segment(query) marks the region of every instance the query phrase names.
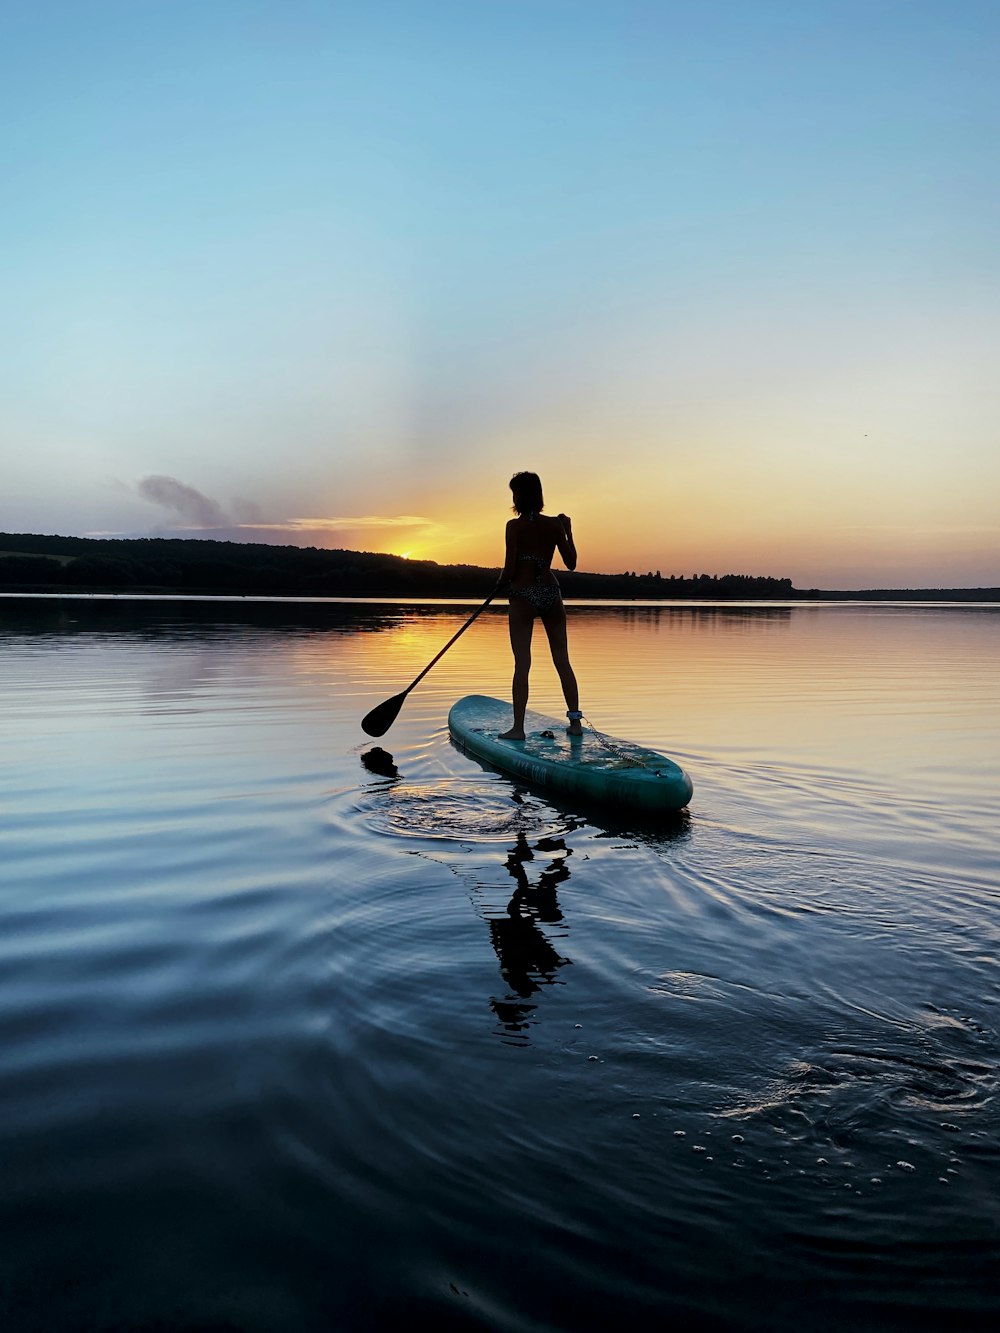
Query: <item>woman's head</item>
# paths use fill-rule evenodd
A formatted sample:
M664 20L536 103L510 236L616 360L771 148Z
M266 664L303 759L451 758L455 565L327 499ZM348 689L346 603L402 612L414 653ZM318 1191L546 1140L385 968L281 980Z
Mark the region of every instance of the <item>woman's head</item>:
M509 483L513 498L513 510L520 515L535 512L540 512L544 506L542 487L538 475L532 472L523 471L514 475Z

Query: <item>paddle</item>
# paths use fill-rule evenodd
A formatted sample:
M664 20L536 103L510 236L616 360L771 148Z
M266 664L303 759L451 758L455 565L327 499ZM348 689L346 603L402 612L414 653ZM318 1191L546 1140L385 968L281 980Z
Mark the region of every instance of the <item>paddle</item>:
M477 609L405 690L380 704L370 711L361 721L362 729L371 736L379 737L385 734L398 715L407 696L456 641L472 624L493 600L499 590L498 586L491 593L482 606Z

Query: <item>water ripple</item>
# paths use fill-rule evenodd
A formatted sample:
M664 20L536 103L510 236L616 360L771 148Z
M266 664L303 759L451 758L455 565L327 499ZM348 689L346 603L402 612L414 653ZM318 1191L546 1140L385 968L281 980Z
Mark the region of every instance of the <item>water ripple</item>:
M370 832L402 838L447 842L491 843L509 840L520 832L540 833L558 828L560 818L538 802L519 795L504 781L489 783L480 778L461 779L448 777L414 784L404 782L394 783L379 790L370 789L355 808Z

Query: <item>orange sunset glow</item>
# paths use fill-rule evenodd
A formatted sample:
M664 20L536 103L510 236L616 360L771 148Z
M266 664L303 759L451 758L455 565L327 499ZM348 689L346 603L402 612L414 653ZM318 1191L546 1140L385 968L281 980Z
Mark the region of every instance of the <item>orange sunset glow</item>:
M0 324L5 422L4 527L11 532L183 536L388 552L444 562L499 563L509 475L524 468L542 475L550 511L573 516L583 570L787 576L800 589L1000 585L1000 399L1000 266L996 242L998 102L986 11L859 9L848 23L835 5L699 8L589 5L571 16L559 5L401 6L388 26L322 8L301 28L267 5L254 23L228 25L228 2L208 11L159 5L95 29L71 6L53 31L28 22L12 38L9 91L18 121L3 227L9 279Z

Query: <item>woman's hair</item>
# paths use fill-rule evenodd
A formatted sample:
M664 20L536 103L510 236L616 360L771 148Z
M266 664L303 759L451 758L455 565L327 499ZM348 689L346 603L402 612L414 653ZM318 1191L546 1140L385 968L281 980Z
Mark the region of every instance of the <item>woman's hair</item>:
M533 512L540 513L544 506L542 487L538 475L532 472L523 471L514 475L509 483L513 496L513 510L520 515Z

